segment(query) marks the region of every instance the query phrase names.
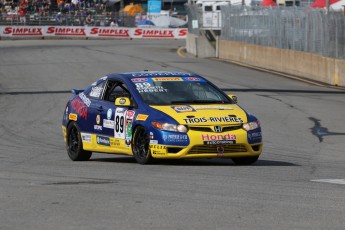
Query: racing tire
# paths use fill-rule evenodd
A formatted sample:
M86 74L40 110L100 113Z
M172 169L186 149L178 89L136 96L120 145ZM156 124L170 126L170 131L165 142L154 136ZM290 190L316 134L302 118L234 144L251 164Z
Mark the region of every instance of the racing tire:
M132 143L132 151L136 161L140 164L148 164L153 163L153 158L150 151L150 141L149 136L145 128L141 126L140 126L135 129L133 136Z
M93 153L89 151L85 151L83 148L82 140L79 127L78 126L75 122L73 122L68 126L67 133L67 144L66 142L67 151L69 158L73 161L85 161L89 160L92 154Z
M259 156L255 156L253 157L240 157L232 158L232 161L237 165L249 165L253 164L258 160Z

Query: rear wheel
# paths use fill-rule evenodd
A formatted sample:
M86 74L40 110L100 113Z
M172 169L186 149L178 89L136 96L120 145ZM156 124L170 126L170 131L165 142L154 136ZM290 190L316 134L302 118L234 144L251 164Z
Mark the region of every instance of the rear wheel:
M250 165L254 163L258 160L259 156L254 156L256 157L240 157L232 158L232 161L237 165Z
M139 164L148 164L153 162L153 159L151 154L150 151L149 145L150 141L149 136L145 128L141 126L140 126L135 129L133 136L132 143L132 151L134 156L136 160Z
M68 126L67 137L67 153L71 160L76 161L85 161L89 160L92 154L92 152L83 150L82 140L81 137L80 130L78 126L75 122L73 122Z

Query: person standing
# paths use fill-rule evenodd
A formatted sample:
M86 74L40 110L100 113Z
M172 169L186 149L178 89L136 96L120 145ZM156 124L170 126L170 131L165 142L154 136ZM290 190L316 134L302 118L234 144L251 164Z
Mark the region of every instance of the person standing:
M23 25L27 24L26 23L26 17L28 5L28 0L22 0L19 6L18 12L20 17L20 23Z
M110 27L118 27L118 23L117 23L116 19L113 19L110 24Z

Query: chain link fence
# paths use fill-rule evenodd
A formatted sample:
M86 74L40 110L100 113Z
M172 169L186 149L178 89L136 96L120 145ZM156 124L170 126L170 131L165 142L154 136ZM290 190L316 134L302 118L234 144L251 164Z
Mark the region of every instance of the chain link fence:
M26 15L26 19L25 26L43 26L47 25L66 26L86 26L86 15L79 13L61 13L55 12L48 15L42 15L30 14ZM99 14L95 13L91 15L91 23L87 26L109 26L112 20L116 20L118 26L125 27L135 27L135 16L130 16L126 13L113 13ZM20 21L19 15L15 14L0 14L0 25L20 26L25 24Z
M316 53L325 56L345 59L345 17L343 12L327 12L324 10L307 7L257 7L235 6L221 6L221 34L220 39L226 40L237 41L258 45ZM203 28L202 21L203 16L201 10L194 5L187 5L189 20L189 32L198 35ZM198 27L191 25L191 20L198 21Z

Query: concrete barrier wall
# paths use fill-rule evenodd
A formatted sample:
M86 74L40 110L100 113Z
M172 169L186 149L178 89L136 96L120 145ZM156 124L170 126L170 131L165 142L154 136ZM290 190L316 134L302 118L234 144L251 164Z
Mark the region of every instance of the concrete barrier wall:
M186 40L186 48L187 52L192 54L197 57L201 58L216 57L216 50L210 43L205 36L197 36L193 34L188 34Z
M325 57L310 53L277 48L253 45L240 42L219 40L218 50L219 58L222 59L234 61L254 66L279 72L282 72L325 83L332 85L345 86L345 60Z

